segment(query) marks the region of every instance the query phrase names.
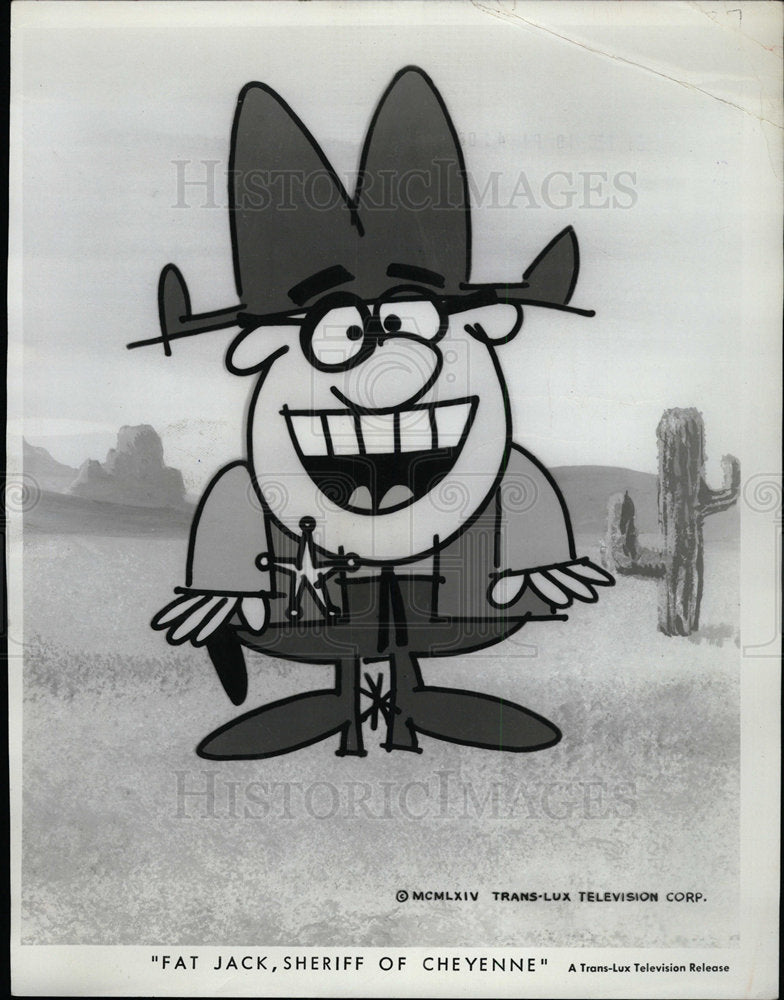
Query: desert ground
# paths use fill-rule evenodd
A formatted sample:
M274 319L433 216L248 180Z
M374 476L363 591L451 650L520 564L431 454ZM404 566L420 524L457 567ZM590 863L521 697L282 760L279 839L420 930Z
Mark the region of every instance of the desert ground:
M331 669L249 656L250 693L245 706L236 710L224 694L203 650L169 647L147 624L181 578L186 539L30 532L25 535L25 642L11 662L24 676L23 942L31 944L462 945L728 946L738 941L738 548L726 540L707 544L702 629L689 639L668 638L656 632L656 583L628 578L602 594L598 606L576 605L565 623L533 623L503 644L475 655L424 663L425 680L508 696L557 723L565 737L555 748L532 754L500 754L421 738L422 756L382 751L382 732L365 725L367 758L338 758L336 737L291 755L262 761L208 762L193 752L202 736L242 712L290 693L331 684ZM580 903L578 892L659 892L659 902ZM571 900L501 901L500 893L570 893ZM413 900L416 892L478 892L478 900ZM699 904L666 902L669 890L703 893ZM581 537L580 552L598 558L597 537Z

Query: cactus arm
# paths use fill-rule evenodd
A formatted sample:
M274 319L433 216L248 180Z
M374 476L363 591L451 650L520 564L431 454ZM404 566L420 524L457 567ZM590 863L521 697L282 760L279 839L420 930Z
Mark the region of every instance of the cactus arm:
M613 570L620 575L656 579L661 578L665 575L666 567L665 558L660 550L641 546L636 559L632 561L627 558L615 563Z
M663 577L665 570L665 561L661 551L640 545L637 540L634 505L627 491L625 494L616 494L611 497L608 504L608 521L605 542L605 553L608 563L608 568L622 575L649 578Z
M722 488L713 490L709 487L701 475L698 499L700 516L705 517L726 510L737 502L740 486L740 464L738 459L730 454L722 457L723 483Z

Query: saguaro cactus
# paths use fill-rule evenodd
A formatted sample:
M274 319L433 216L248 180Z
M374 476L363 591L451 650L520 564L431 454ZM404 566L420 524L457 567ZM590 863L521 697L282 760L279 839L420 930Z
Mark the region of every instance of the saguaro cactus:
M658 629L666 635L688 636L698 628L703 585L703 521L706 516L727 509L737 501L740 482L740 464L734 456L726 455L722 458L723 484L720 489L711 489L704 481L704 426L701 414L695 408L681 409L665 410L657 429L659 468L658 498L661 545L656 550L638 546L634 514L634 506L628 494L611 496L608 514L607 549L615 569L620 575L659 577Z

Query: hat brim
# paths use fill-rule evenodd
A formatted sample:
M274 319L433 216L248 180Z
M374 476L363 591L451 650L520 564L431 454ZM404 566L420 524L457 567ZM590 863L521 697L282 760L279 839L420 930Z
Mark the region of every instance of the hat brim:
M261 315L248 313L244 304L240 303L226 308L197 314L192 313L187 285L179 269L174 264L167 264L162 270L159 281L158 300L161 336L137 341L127 344L127 349L162 344L166 354L171 355L170 341L215 331L234 328L250 328L261 325L292 324L304 313L302 307L295 307L287 311ZM500 303L549 309L589 317L595 316L595 310L579 308L562 302L550 301L525 294L530 285L525 281L519 284L461 284L459 294L444 296L449 300L450 312L461 312L460 304L464 302L466 311L480 303L485 304Z

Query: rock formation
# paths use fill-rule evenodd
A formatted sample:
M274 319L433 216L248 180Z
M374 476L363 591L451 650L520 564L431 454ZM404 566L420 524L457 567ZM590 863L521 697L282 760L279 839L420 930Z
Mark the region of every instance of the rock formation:
M23 470L25 475L33 478L41 489L56 492L65 492L77 475L77 469L59 462L44 448L30 444L27 440L23 438Z
M146 507L182 507L185 501L185 491L181 471L164 465L162 441L151 425L122 426L118 433L117 446L108 452L105 462L89 459L83 463L70 489L70 493L92 500Z

